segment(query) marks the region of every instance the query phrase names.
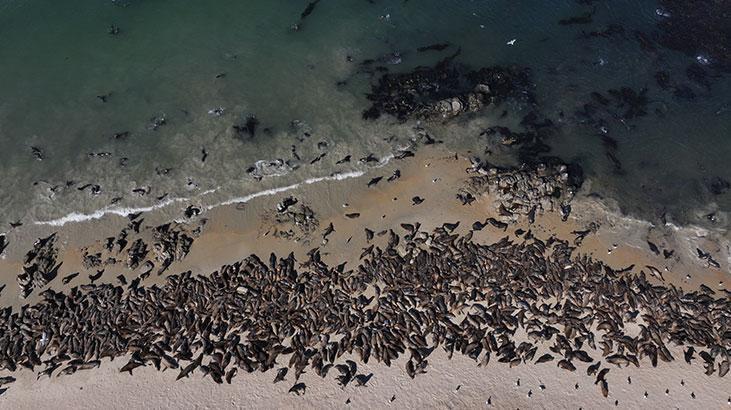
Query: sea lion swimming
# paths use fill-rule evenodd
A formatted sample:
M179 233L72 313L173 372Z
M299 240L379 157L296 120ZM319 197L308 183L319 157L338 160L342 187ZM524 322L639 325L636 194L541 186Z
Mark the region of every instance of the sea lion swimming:
M103 103L106 103L108 100L112 95L112 94L110 91L109 93L101 95L98 95L95 97Z
M251 115L247 116L245 124L242 126L238 125L234 125L233 128L239 136L247 135L251 138L255 138L256 130L260 122L255 115L251 114Z
M44 153L41 148L34 146L30 146L32 155L37 159L35 160L41 161L45 159L45 157Z
M163 114L151 118L148 123L147 128L148 129L154 131L156 131L161 127L167 123L166 117L164 113Z
M417 48L417 52L436 51L441 51L449 47L450 43L446 42L448 43L437 43L426 46L422 46Z
M314 1L309 3L305 9L301 14L300 19L303 20L311 14L314 10L316 6L319 2L321 0L316 0Z
M123 132L119 132L112 134L112 139L119 141L120 140L125 140L129 137L130 133L129 131L121 131Z
M363 157L358 160L362 163L379 162L378 158L372 153L370 153L365 157Z

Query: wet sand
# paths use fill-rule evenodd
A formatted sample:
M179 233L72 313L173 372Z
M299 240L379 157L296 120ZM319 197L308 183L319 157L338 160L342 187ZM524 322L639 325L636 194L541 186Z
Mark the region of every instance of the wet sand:
M727 378L705 376L699 358L693 366L683 363L681 350L674 351L676 360L671 363L660 362L655 370L644 360L640 368L612 368L609 378L610 396L605 399L581 366L573 374L560 369L553 364L509 366L495 361L481 369L470 359L458 353L450 360L438 349L430 359L428 371L412 380L405 374L403 357L389 368L372 362L361 369L375 373L367 387L339 387L332 377L322 380L311 372L302 377L308 387L304 397L286 393L294 381L291 373L286 382L271 384L276 371L238 375L231 386L216 384L198 375L174 383L175 372L160 373L149 367L136 369L133 377L118 371L125 361L104 362L101 368L36 382L33 374L24 370L0 400L8 408L46 408L60 405L66 408L83 408L105 403L111 408L132 407L257 407L262 408L343 407L348 398L352 407L484 407L489 397L496 408L598 408L613 405L616 399L623 408L656 407L721 408L731 393ZM302 261L309 250L319 246L325 262L336 264L347 260L353 269L366 242L364 227L376 232L391 229L398 230L401 223L422 223L422 230L429 231L447 222L460 222L457 233L467 234L473 222L497 215L492 194L486 194L470 205L463 205L454 197L467 177L468 160L438 148L420 150L415 158L394 161L359 178L310 185L272 196L259 197L242 205L223 206L206 212L188 222L193 228L206 221L187 258L173 264L167 273L191 272L205 274L253 253L265 260L272 251L283 257L291 251ZM533 225L521 220L504 232L489 226L473 234L473 242L494 243L506 235L519 242L515 229L531 229L538 238L556 237L571 240L592 222L599 224L595 232L588 234L574 254L585 254L619 269L634 263L636 272L651 264L662 271L665 282L692 292L703 284L717 291L729 289L728 246L712 233L653 226L646 222L620 216L599 201L586 197L585 192L572 201L573 213L565 223L555 211L539 215ZM61 290L89 282L81 261L80 247L100 247L103 237L116 235L128 222L125 218L111 217L96 221L68 225L58 230L63 264L59 275L48 287ZM11 239L6 259L0 261L0 286L7 285L0 298L1 305L18 307L38 300L39 288L26 300L19 299L15 273L21 270L20 256L33 245L31 237L40 237L54 231L48 227L35 227ZM275 232L288 226L272 223L277 202L291 195L314 210L319 225L312 235L294 241L275 237ZM108 267L98 283L111 282L121 273L130 280L139 274L119 265ZM708 268L695 256L695 246L713 252L722 269ZM669 259L649 252L647 240L676 251ZM169 215L150 213L143 224L153 226L169 219ZM75 270L82 273L64 287L60 278ZM335 230L323 244L322 233L331 222ZM153 274L143 284L159 283L166 277ZM402 178L390 183L385 180L398 168ZM384 177L376 186L368 187L367 182L378 175ZM418 195L426 200L413 206L411 198ZM360 213L356 219L345 216L351 213ZM634 382L629 386L625 377L631 376Z

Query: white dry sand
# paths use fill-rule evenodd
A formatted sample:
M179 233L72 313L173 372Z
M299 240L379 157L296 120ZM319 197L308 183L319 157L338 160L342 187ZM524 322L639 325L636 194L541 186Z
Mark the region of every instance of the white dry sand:
M151 367L135 369L133 377L118 370L126 361L122 359L104 363L100 369L78 372L74 375L36 381L35 375L28 371L20 373L19 379L0 400L0 407L11 409L45 409L60 408L77 409L106 408L110 409L141 408L168 409L185 408L208 409L235 408L297 409L306 408L410 408L497 408L592 409L613 408L616 399L620 409L720 409L731 408L727 401L731 393L731 384L728 379L705 375L700 365L688 365L682 362L682 352L676 352L679 360L653 368L645 361L641 367L618 368L612 365L607 377L610 394L605 399L591 377L586 375L586 366L578 366L574 373L557 368L554 363L510 367L494 360L486 367L478 367L475 362L458 353L450 361L442 350L436 350L430 358L427 372L411 380L404 371L405 360L401 359L390 366L358 364L359 372L375 374L364 388L351 384L342 389L333 378L337 373L333 368L325 380L310 371L300 377L307 387L304 395L298 396L287 392L294 382L291 374L283 382L272 384L276 370L263 373L241 374L234 378L231 385L216 385L210 377L203 378L199 372L188 378L176 382L177 371L159 372ZM627 376L633 380L628 385Z

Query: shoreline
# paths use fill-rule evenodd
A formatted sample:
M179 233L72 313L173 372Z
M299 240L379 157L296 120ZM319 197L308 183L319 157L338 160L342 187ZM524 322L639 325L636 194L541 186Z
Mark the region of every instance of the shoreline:
M709 271L688 255L694 242L681 249L668 237L662 242L653 237L660 247L671 246L680 250L670 259L649 252L644 242L653 228L649 223L613 214L605 203L578 195L572 200L572 214L565 223L556 211L537 214L534 225L522 218L505 231L489 227L478 230L469 229L472 223L497 214L494 196L487 192L470 205L461 205L455 195L466 180L468 162L441 148L418 149L415 158L393 161L344 182L332 177L321 178L327 182L290 185L287 190L257 195L242 206L231 204L208 209L181 225L202 228L186 257L173 263L164 276L151 275L142 282L144 286L163 283L167 275L191 270L195 274L208 274L251 254L258 254L262 260L272 251L283 257L291 251L302 262L313 247L320 247L323 261L334 265L344 260L352 270L359 262L357 254L368 245L362 230L369 228L376 234L375 241L383 241L389 229L398 230L400 224L420 223L423 231L430 232L446 223L462 222L455 232L461 235L469 234L476 243L492 244L504 237L520 242L515 229L532 230L537 238L545 241L553 236L571 242L577 237L572 232L584 230L589 222L600 222L577 246L575 256L586 255L619 269L633 263L638 271L650 264L664 270L664 282L691 292L703 284L711 289L728 292L728 273L723 269ZM63 292L87 282L86 275L95 271L83 268L81 248L100 249L104 235L114 235L129 222L127 218L113 217L65 226L59 233L63 266L57 278L49 283L48 288ZM313 374L307 383L315 383L313 399L287 394L283 384L271 384L275 371L271 371L262 376L245 374L233 380L244 380L240 398L262 388L266 393L261 398L273 397L279 407L298 407L306 400L326 400L317 403L326 407L342 406L339 388L332 379L321 383ZM504 381L518 373L528 375L537 370L533 364L495 370L493 363L472 373L463 386L475 386L474 395L450 394L441 404L467 408L484 402L483 392L476 387L487 374L493 374L493 387L507 396L511 405L532 406L525 392ZM174 399L186 400L186 390L201 391L219 398L213 381L197 379L167 386L169 376L146 371L122 383L129 388L142 388L141 400L167 400L160 396L161 391L171 392ZM297 197L299 206L312 207L318 225L300 235L296 224L277 222L276 204L289 195ZM36 289L27 300L8 297L18 292L14 274L23 266L19 263L1 259L2 283L7 285L0 299L5 307L37 302L44 288ZM354 407L366 407L376 392L382 395L388 379L404 371L402 362L389 368L376 366L374 380L382 379L374 388L350 390ZM94 369L77 376L53 378L54 394L67 394L83 380L102 370ZM38 387L24 375L0 400L13 397L33 403L32 392ZM442 383L437 369L457 368L466 371L470 359L454 362L441 358L433 363L424 380ZM114 278L118 273L131 282L140 272L111 264L98 283L117 283ZM148 240L153 226L170 220L165 213L141 215L145 220L139 236ZM112 366L102 365L104 377L98 382L108 390L120 380L114 373L124 364L115 359ZM592 385L590 391L579 396L591 407L607 405L597 387ZM625 389L619 392L610 387L612 397L638 407L642 398ZM567 374L553 365L545 369L545 377L560 381ZM411 404L427 404L415 386L406 396ZM681 353L674 355L680 377L696 380L694 376L686 375ZM73 270L83 272L66 286L60 283L60 279ZM651 384L653 373L647 362L640 369ZM719 400L723 394L720 388L715 394L704 393L703 400ZM391 182L385 181L397 168L401 177ZM367 186L368 178L383 177L374 187ZM293 229L293 240L276 235ZM413 205L413 196L423 197L424 203ZM109 397L84 391L85 397ZM540 398L540 389L533 385L531 392ZM96 233L92 241L88 234L93 226ZM693 373L705 377L695 364ZM330 223L334 230L323 239ZM121 390L114 394L132 399ZM381 408L391 404L387 401L375 406ZM586 384L591 384L587 378L577 374ZM414 380L398 384L404 388ZM218 405L235 405L221 400ZM667 371L662 362L657 369ZM633 367L632 376L640 381ZM662 282L648 276L648 281ZM714 376L714 383L724 380ZM123 401L114 401L120 408ZM560 401L568 406L574 402ZM454 372L449 380L456 381Z

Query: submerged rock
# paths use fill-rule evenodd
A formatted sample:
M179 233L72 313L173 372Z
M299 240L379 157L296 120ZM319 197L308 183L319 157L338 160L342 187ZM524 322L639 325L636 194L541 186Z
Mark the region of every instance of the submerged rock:
M401 121L409 119L438 120L447 120L464 113L478 111L487 105L497 103L512 95L528 96L529 100L533 101L532 88L527 69L516 67L489 67L471 71L445 60L433 67L420 67L411 72L396 74L384 74L366 97L373 103L363 113L363 119L375 119L385 114L394 116Z
M731 71L731 2L711 0L705 1L671 0L660 0L662 13L658 26L660 30L659 43L666 47L683 52L697 60L700 64L714 66L726 71Z

